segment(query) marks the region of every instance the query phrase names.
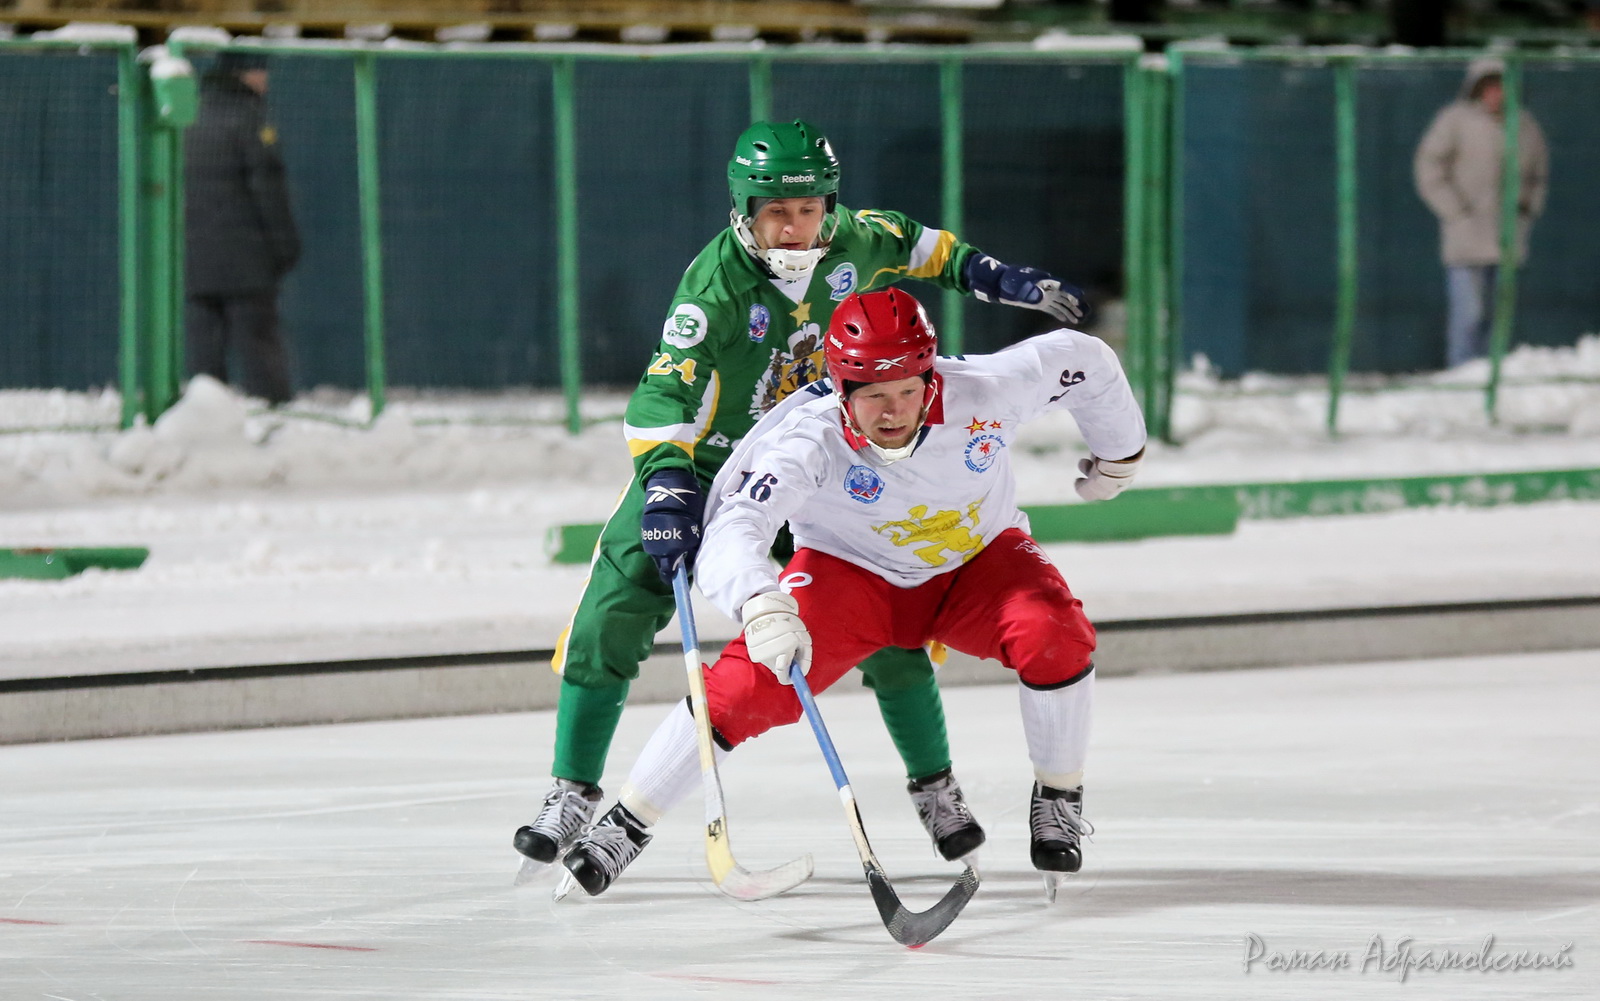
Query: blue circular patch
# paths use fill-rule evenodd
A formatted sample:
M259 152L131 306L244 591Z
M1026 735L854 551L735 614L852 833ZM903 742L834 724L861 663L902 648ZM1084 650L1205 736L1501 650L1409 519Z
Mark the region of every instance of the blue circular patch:
M763 304L757 303L750 307L748 329L750 341L759 342L763 340L770 326L770 311Z
M861 465L852 465L846 472L844 484L847 493L854 499L865 504L875 503L883 496L884 484L880 476L871 468Z

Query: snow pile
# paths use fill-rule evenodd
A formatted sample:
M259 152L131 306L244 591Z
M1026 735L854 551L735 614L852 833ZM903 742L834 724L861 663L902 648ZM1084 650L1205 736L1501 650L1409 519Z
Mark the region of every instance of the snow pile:
M365 396L318 391L298 398L288 410L272 411L205 376L191 381L182 400L152 425L117 431L120 398L116 392L72 393L59 390L0 392L0 506L14 509L146 496L346 489L366 491L509 485L614 491L632 472L620 427L626 394L601 391L583 399L584 432L567 434L563 399L555 392L397 394L378 420L369 423ZM1338 438L1326 433L1327 391L1322 379L1252 375L1226 383L1201 364L1180 377L1173 415L1175 446L1153 445L1142 485L1600 466L1600 336L1588 336L1571 348L1520 348L1505 360L1499 423L1490 423L1484 405L1485 361L1435 375L1400 378L1353 377L1341 402ZM1061 479L1085 450L1069 415L1062 413L1020 429L1013 451L1024 503L1059 500ZM604 510L576 512L572 520L601 521Z
M453 405L434 401L393 403L370 427L364 422L366 398L352 400L341 415L313 405L289 414L269 411L212 379L201 375L191 380L182 399L151 426L138 425L126 431L68 432L31 431L0 436L0 505L19 507L79 502L101 497L203 493L234 489L399 488L510 482L619 483L627 479L631 466L616 423L597 423L576 437L540 414L553 406L548 398L521 409L522 424L501 422L490 407L486 423L469 423L470 401ZM73 394L2 393L0 412L13 417L30 402L41 409L26 425L36 428L59 417L82 418L106 409L106 396L73 400Z
M1339 402L1338 429L1341 436L1401 436L1440 441L1493 438L1520 433L1600 435L1600 335L1588 335L1571 347L1520 346L1503 360L1495 423L1491 422L1484 399L1491 365L1483 358L1443 372L1420 376L1391 377L1356 375L1349 377ZM1200 447L1208 441L1254 439L1260 442L1309 443L1326 437L1329 396L1325 377L1287 377L1252 373L1232 382L1218 378L1201 356L1194 367L1178 377L1172 417L1175 440Z

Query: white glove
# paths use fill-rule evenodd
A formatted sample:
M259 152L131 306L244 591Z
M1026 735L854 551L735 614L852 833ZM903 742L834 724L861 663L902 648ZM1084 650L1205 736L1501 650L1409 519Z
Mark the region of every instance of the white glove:
M1057 279L1051 278L1037 282L1042 297L1038 303L1011 303L1047 312L1057 319L1067 323L1078 324L1083 320L1086 311L1084 293L1074 286L1064 283Z
M1078 467L1083 477L1075 481L1075 490L1084 500L1091 501L1112 499L1128 486L1136 472L1143 455L1142 449L1132 457L1122 460L1110 460L1094 457L1080 460Z
M790 595L777 590L755 595L743 604L741 614L748 651L753 661L760 663L772 670L781 684L792 685L788 668L791 662L800 664L802 674L807 673L811 664L812 642L809 632L798 614L798 602Z

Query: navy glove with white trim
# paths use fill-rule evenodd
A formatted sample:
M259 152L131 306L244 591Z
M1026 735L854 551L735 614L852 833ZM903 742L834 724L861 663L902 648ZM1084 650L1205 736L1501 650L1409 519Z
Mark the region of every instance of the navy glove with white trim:
M964 280L977 299L1043 311L1066 323L1077 324L1082 322L1088 310L1087 298L1081 289L1061 281L1045 271L1032 267L1008 265L986 254L975 253L966 260L963 270Z
M692 471L672 467L656 473L645 484L645 501L641 521L641 536L644 550L654 561L663 581L670 583L680 565L690 567L701 542L701 523L705 499L697 480Z

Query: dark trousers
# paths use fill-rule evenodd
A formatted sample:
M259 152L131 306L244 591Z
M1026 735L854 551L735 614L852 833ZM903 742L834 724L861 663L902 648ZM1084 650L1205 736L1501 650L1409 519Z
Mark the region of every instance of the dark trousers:
M279 333L276 291L231 296L190 296L186 302L185 329L189 374L207 374L227 384L230 348L242 369L240 387L247 393L277 405L292 398L287 354Z

